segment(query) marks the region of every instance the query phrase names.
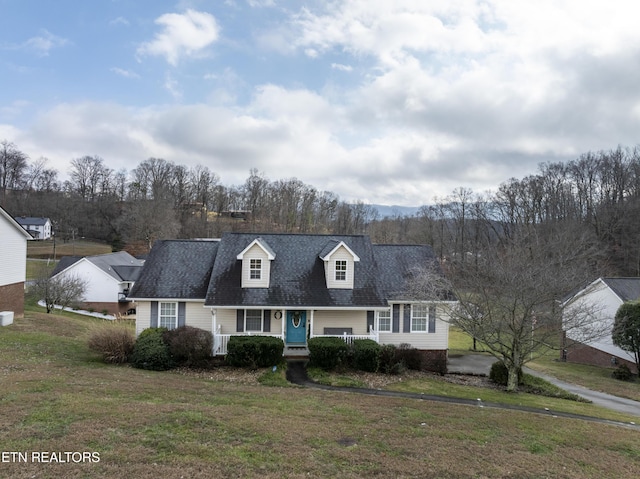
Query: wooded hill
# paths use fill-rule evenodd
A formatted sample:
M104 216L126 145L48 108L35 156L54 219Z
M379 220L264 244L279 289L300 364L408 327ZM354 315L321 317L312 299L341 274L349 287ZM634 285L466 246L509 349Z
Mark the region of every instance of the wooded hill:
M223 231L234 231L367 234L377 243L430 243L441 258L477 258L484 246L514 234L522 228L534 229L539 236L554 235L560 240L568 235L595 252L586 268L602 275L638 276L640 272L640 149L619 147L608 151L588 152L570 162L541 164L536 174L519 179L508 179L493 193L478 193L462 186L434 203L425 190L425 203L416 214L381 217L375 207L360 202L348 203L332 192L319 190L295 178L272 180L252 169L243 185L222 185L218 175L204 166L188 167L158 158L145 159L130 171L113 171L99 156L86 156L71 160L69 180L61 181L56 170L47 168L46 160L32 161L13 144L4 140L0 145L0 204L14 216L44 216L52 220L58 241L84 237L108 242L116 249L137 245L136 252L148 250L155 240L165 238L219 237Z

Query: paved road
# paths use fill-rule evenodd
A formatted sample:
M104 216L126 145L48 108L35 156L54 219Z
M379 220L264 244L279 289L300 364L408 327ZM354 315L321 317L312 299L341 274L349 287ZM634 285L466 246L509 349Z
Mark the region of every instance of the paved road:
M640 416L640 402L611 395L597 391L590 390L580 386L564 382L552 377L525 367L525 373L541 377L550 382L567 391L578 395L586 399L599 406L620 412L633 415ZM464 374L488 375L492 363L496 361L494 357L485 355L473 354L454 356L449 358L448 372Z

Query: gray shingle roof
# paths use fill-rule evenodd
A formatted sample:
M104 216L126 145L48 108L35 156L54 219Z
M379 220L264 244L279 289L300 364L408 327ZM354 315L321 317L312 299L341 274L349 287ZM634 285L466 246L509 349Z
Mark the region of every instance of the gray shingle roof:
M133 298L150 298L203 299L206 294L211 272L219 245L217 241L174 240L156 241L138 278L128 297Z
M24 226L44 226L49 220L49 218L41 217L25 217L15 217L15 220L20 224Z
M322 235L225 233L219 242L186 240L158 241L154 246L137 281L129 294L130 298L204 299L207 306L219 306L364 307L387 307L387 301L403 290L412 270L416 267L437 261L431 247L423 245L373 245L366 235ZM241 288L242 261L236 257L259 237L276 257L271 263L270 288ZM354 264L354 289L330 289L326 287L324 263L319 257L329 251L342 241L361 259Z
M602 281L606 283L624 302L636 300L640 298L640 278L602 278Z
M205 302L206 305L229 306L233 305L254 306L330 306L341 307L380 306L384 305L383 296L378 287L377 270L370 241L367 236L341 236L286 234L263 234L259 236L270 246L276 256L271 265L270 288L241 288L242 263L236 256L258 236L254 234L236 233L229 233L222 236ZM362 259L355 266L353 289L327 289L325 279L324 262L318 257L330 240L343 241Z
M125 251L118 252L100 255L83 257L88 261L112 277L117 281L135 281L139 274L144 263L142 260L137 259ZM82 259L82 256L66 256L61 258L59 262L54 269L51 276L54 276Z

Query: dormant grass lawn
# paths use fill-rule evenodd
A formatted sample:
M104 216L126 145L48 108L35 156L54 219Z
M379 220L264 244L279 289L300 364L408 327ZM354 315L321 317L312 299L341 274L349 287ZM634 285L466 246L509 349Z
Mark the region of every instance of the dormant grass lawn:
M376 397L291 387L267 387L256 381L211 380L207 374L141 371L124 366L105 366L86 346L87 330L100 326L100 321L72 315L48 315L30 310L12 325L0 329L0 453L27 453L28 461L0 461L0 477L21 478L165 478L258 477L262 478L355 477L485 478L502 477L535 478L635 478L640 470L640 432L626 428L532 414L408 399ZM97 453L100 462L32 463L33 452L55 452L62 458L64 452Z
M55 258L58 259L63 256L86 256L111 253L111 246L105 243L96 242L82 239L63 241L56 238L55 245ZM50 240L36 241L27 241L27 258L54 259L54 241Z

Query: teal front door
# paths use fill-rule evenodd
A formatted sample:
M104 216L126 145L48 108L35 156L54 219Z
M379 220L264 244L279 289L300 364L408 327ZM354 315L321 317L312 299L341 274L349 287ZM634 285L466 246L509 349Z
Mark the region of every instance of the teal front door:
M306 311L287 311L286 334L286 340L287 344L306 344Z

